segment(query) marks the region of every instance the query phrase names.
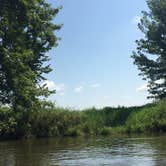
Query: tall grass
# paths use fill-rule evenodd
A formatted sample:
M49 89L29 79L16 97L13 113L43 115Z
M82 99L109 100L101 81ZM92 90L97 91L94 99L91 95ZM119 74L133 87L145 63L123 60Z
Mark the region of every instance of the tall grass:
M0 108L0 138L4 139L9 138L35 137L43 137L66 136L91 135L103 135L119 133L120 132L131 133L138 132L136 133L147 132L166 132L166 101L161 101L161 102L150 104L140 107L122 107L114 108L108 107L101 109L97 109L93 108L81 111L59 108L52 107L48 109L49 108L43 108L37 111L31 112L27 115L22 116L22 115L18 113L14 113L11 109L7 108Z
M141 111L133 113L130 115L126 122L126 129L127 131L132 133L133 132L138 132L136 133L145 132L165 132L166 130L166 100L164 100L157 103L153 106L149 107L144 107L146 108L141 109Z

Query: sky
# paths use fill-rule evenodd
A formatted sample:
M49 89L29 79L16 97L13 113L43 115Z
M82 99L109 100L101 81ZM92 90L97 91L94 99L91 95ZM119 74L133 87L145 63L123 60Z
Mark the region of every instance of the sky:
M46 83L50 90L56 89L56 93L48 98L57 103L58 106L74 108L80 108L113 106L126 106L141 105L147 103L147 85L138 74L139 72L133 63L133 59L131 57L132 52L136 47L135 40L139 39L143 37L142 33L138 30L137 25L141 17L141 10L148 10L145 0L67 0L47 0L53 7L62 6L64 7L55 18L54 23L63 24L62 29L55 34L61 38L58 47L51 50L48 54L51 58L50 64L53 70L47 77Z

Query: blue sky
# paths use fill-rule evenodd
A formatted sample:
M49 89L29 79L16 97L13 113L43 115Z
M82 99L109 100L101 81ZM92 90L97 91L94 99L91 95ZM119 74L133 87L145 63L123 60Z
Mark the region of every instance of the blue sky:
M142 36L141 32L137 29L137 24L141 15L141 10L148 10L145 0L89 0L48 0L54 7L62 5L63 8L54 21L57 23L64 24L62 29L56 34L62 39L59 42L59 46L48 53L52 58L50 62L54 71L47 76L47 83L49 88L52 89L56 88L57 93L49 98L60 106L79 108L85 108L94 106L98 107L123 105L127 106L136 105L140 105L146 103L147 101L146 97L147 95L145 82L139 77L137 68L133 65L133 61L130 57L132 52L136 46L134 41Z

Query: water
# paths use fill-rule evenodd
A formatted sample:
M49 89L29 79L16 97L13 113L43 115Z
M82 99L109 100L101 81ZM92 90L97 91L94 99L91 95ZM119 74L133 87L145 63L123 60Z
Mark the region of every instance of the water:
M0 166L166 166L166 136L144 137L122 137L118 138L108 137L93 137L88 138L84 137L80 138L59 138L30 140L14 141L10 141L0 142Z

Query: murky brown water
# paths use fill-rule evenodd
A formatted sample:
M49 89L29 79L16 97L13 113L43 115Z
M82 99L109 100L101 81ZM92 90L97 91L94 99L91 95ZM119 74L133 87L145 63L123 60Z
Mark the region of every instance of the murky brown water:
M10 141L0 142L0 166L166 166L166 136L142 137L129 137L113 138L109 137L83 138L59 138L31 140L14 141Z

